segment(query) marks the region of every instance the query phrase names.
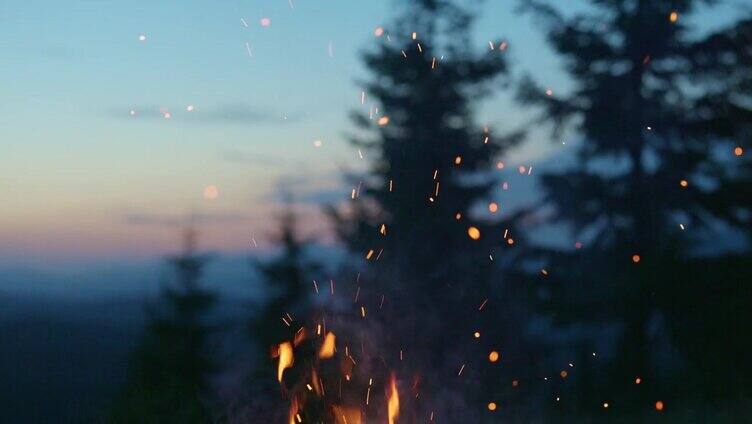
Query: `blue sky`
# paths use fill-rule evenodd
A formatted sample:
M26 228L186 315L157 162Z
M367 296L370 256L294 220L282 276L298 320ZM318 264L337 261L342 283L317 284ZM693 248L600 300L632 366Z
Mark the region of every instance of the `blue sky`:
M372 30L389 23L396 1L291 0L255 1L78 1L4 0L0 7L0 194L4 198L0 214L0 262L39 264L109 258L145 258L176 249L179 233L170 223L193 212L202 214L201 241L206 248L234 251L252 249L251 237L263 243L269 233L280 179L293 179L305 190L340 190L336 173L344 167L357 169L365 164L344 140L349 110L361 107L357 80L366 77L357 53L376 41ZM479 19L472 48L483 49L489 39L507 38L516 75L529 71L555 90L567 90L567 81L532 20L514 14L515 0L478 2ZM528 117L502 93L484 104L479 120L507 130L518 126ZM560 149L535 133L528 143L508 159L516 163L532 163ZM715 27L733 18L738 7L733 5L718 12L698 14L697 21L704 27ZM326 225L311 207L306 214L306 230L315 234L326 234ZM202 196L206 186L217 186L220 196L210 201ZM261 26L260 19L270 18L270 26ZM313 146L314 139L323 141L321 149ZM581 7L581 2L570 2L572 8Z

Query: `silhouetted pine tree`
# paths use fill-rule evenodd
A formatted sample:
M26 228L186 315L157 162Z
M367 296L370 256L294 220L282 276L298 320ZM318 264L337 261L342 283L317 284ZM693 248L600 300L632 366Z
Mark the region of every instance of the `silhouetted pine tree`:
M562 173L543 176L547 204L555 206L554 220L568 223L585 247L574 253L551 255L550 305L559 324L617 324L620 328L612 359L603 358L591 374L582 378L576 390L581 397L580 408L604 411L602 403L613 398L612 405L648 410L660 393L651 356L655 350L648 334L649 324L663 305L686 300L678 278L691 249L703 243L711 248L719 241L710 237L719 222L740 229L749 229L750 168L732 155L732 146L748 142L739 137L749 137L749 126L742 130L740 122L749 122L749 102L736 95L750 84L749 69L736 68L743 62L749 63L749 44L739 39L740 33L728 32L699 44L691 40L686 18L703 2L694 0L594 0L588 13L567 14L554 7L558 2L523 2L546 24L549 43L561 57L574 86L570 89L546 91L528 78L522 83L519 96L523 103L542 107L541 122L551 123L557 136L563 128L572 128L582 136L575 166ZM583 341L582 352L595 350L594 345ZM582 362L581 373L598 362ZM731 79L715 80L725 74ZM720 43L724 48L713 53Z
M297 219L291 205L280 217L280 231L278 237L280 253L269 261L254 261L254 265L262 272L266 298L250 319L250 336L255 347L255 359L252 374L252 413L254 419L278 420L287 414L293 396L306 396L305 384L310 382L310 362L315 359L315 351L306 344L295 343L295 361L292 368L286 370L283 382L278 382L279 344L293 342L298 334L298 340L304 339L300 330L311 322L311 295L313 291L312 280L317 277L321 267L305 255L306 242L300 240L296 229ZM301 415L311 422L319 422L322 404L313 399L305 403L298 399L306 411Z
M208 391L208 379L214 368L207 344L212 328L206 322L207 316L216 301L216 295L200 286L199 279L207 258L194 252L194 232L189 229L186 234L186 244L183 254L168 259L175 272L174 284L164 285L159 301L149 310L149 318L143 340L131 359L129 377L124 391L111 416L112 422L177 423L206 423L211 419Z
M507 396L500 387L512 389L511 379L501 379L501 366L488 361L490 350L500 350L502 363L515 357L511 332L520 340L519 319L508 319L513 310L506 307L509 293L498 264L508 258L513 247L507 240L519 237L508 224L478 211L487 209L497 179L492 165L501 153L520 139L517 135L498 138L474 119L473 113L480 99L492 93L507 69L504 58L507 44L497 41L481 55L475 50L470 32L473 17L469 11L452 1L422 0L410 2L392 28L385 28L376 48L362 57L373 77L365 84L366 98L374 103L371 113L357 112L353 118L362 132L351 141L371 160L371 168L361 181L353 180L354 201L333 214L341 240L361 259L355 286L347 286L356 301L354 319L363 322L362 329L378 321L380 330L362 330L350 342L360 365L353 367L352 383L362 368L364 355L377 356L378 368L370 370L376 382L370 396L381 396L392 368L401 382L401 415L406 422L421 421L433 414L446 422L488 416L487 402ZM373 397L365 412L371 419L384 411L383 399Z

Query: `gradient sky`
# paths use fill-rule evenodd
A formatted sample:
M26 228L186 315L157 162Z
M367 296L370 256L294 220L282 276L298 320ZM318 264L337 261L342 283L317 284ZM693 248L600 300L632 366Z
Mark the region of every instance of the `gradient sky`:
M357 80L366 76L357 54L374 42L373 28L388 24L395 11L393 1L305 0L289 0L243 1L65 1L5 0L0 5L0 191L0 262L37 264L110 258L145 258L176 249L178 241L177 223L191 212L199 215L202 247L232 251L248 250L253 236L261 243L270 232L280 180L290 182L299 194L327 191L349 196L336 177L343 167L356 169L364 164L344 140L348 111L361 107ZM567 90L567 81L532 20L514 15L515 0L480 3L475 49L484 49L489 39L507 38L516 75L528 71L555 90ZM506 94L486 102L479 119L506 130L520 125L526 117ZM509 160L531 163L558 148L536 135ZM734 18L734 6L716 12L697 15L703 27L715 27ZM323 235L327 226L309 209L306 230ZM201 194L207 185L218 186L219 198L207 201ZM172 119L164 119L159 111L170 111ZM261 26L261 18L270 18L270 26ZM320 149L312 145L316 139L324 141Z

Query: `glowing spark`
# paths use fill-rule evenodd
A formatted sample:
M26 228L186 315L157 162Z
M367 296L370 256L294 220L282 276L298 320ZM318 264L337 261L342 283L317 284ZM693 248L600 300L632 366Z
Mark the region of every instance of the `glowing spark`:
M488 301L487 297L486 300L485 298L479 306L478 309L479 311L483 309L487 303Z
M497 407L496 403L492 402L489 402L487 406L488 410L490 411L494 411L498 408Z
M671 23L675 23L678 21L679 15L677 11L671 11L669 15L669 20Z
M496 213L498 210L498 204L494 202L490 202L492 203L489 203L488 208L491 213Z
M191 112L195 110L194 105L189 105L186 107L186 111L189 112Z
M164 112L163 115L164 119L170 119L172 115L171 114L170 112Z
M740 146L738 146L734 148L734 155L738 157L742 156L744 152L743 148Z
M322 147L323 143L321 140L314 140L313 143L314 147L318 148Z
M683 189L684 188L688 187L688 181L683 179L683 180L680 181L680 185Z
M462 160L461 156L456 156L454 160L455 165L460 165Z
M399 416L399 396L396 383L396 378L393 373L390 380L390 392L388 401L387 405L388 417L388 424L394 424Z
M278 380L281 384L282 381L284 370L292 366L294 360L292 346L289 342L285 342L279 345L279 353L278 376Z
M145 42L147 38L146 35L142 34L141 33L138 37L138 40L141 42Z
M550 97L551 96L553 95L553 91L549 88L550 89L546 89L545 94L546 92L546 95Z
M480 332L475 331L477 332L474 333L474 337L477 338L475 339L480 338L480 334L481 336Z
M493 363L498 361L500 356L498 352L496 351L491 351L489 354L489 361Z
M640 255L636 254L635 253L632 257L632 260L634 264L639 263L641 259Z
M412 34L412 39L415 40L417 39L417 34L418 33L414 32Z
M603 408L607 409L609 406L610 405L606 402L605 402L601 405L603 405Z
M131 116L135 116L136 115L136 111L133 109L132 108L129 112L130 117Z
M219 195L219 191L217 187L213 185L208 185L210 186L206 186L203 190L203 195L204 199L208 200L212 200L216 199Z
M472 226L468 228L467 233L469 237L473 240L478 240L480 237L480 230L476 227Z
M324 342L321 347L318 354L319 358L323 359L327 359L333 357L335 350L335 341L336 339L334 333L328 332L325 337Z
M271 23L271 19L267 17L265 17L260 19L260 23L262 27L269 27Z
M374 35L377 37L381 37L384 33L384 29L381 27L377 27L374 31Z
M664 407L664 403L660 400L655 402L655 409L658 411L663 411Z
M388 124L389 122L389 117L387 116L383 116L378 119L377 124L380 126L384 126Z

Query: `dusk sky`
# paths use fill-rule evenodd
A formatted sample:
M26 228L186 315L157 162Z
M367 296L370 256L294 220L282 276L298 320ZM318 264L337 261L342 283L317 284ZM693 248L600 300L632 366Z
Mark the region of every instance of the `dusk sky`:
M394 14L391 2L328 0L206 1L51 1L5 0L0 5L0 183L0 262L36 265L108 258L150 258L178 248L178 222L192 212L204 217L199 223L202 247L230 251L250 250L254 236L262 245L271 230L281 181L292 181L293 193L315 198L321 193L340 193L344 201L350 190L339 181L341 169L360 169L366 164L346 142L344 134L352 127L346 116L352 109L371 107L367 97L363 106L358 81L367 77L357 54L378 41L373 29L388 23ZM515 14L516 1L479 2L475 49L488 49L487 40L505 38L515 77L528 71L555 90L567 91L567 82L532 20ZM527 119L506 93L487 101L478 119L503 131L521 126ZM560 148L535 132L526 145L507 159L513 164L534 163ZM731 21L739 5L700 15L696 21L707 29ZM327 227L310 206L305 225L307 231L324 235ZM205 199L205 187L217 186L218 198Z

